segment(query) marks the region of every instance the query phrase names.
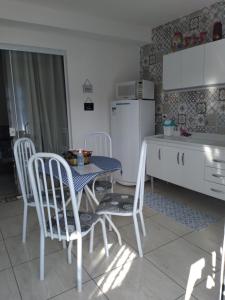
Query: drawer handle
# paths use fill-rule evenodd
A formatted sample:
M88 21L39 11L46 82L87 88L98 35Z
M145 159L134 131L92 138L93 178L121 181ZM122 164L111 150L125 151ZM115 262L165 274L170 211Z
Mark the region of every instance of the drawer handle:
M220 178L225 178L225 176L223 175L216 174L212 174L213 177Z
M161 149L159 149L158 152L158 159L161 160Z
M177 163L179 166L180 161L179 163L179 155L180 153L178 151L177 156Z
M225 165L225 160L213 159L213 162L220 163L224 163Z
M221 193L224 194L224 192L220 190L212 188L210 188L210 190L217 193Z
M182 153L182 164L184 167L184 153Z

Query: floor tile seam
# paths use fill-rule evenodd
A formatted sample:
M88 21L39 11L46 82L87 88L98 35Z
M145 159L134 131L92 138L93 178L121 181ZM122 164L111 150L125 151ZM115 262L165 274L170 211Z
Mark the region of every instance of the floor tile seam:
M185 292L186 290L186 285L185 287L180 284L182 283L178 283L174 278L169 275L165 273L165 271L161 269L158 265L153 262L147 257L145 257L145 259L152 263L155 267L165 275L171 279L177 284L184 289ZM206 277L202 278L203 279L198 279L198 283L194 285L194 289L195 288L206 280L207 280L207 276L208 276L207 274ZM191 296L194 296L194 291L193 289L193 295ZM176 299L179 299L179 297L183 296L181 295ZM219 272L218 270L217 272Z
M23 213L20 213L16 214L12 216L1 216L1 221L4 220L14 218L19 216L23 216Z
M14 278L16 283L20 298L22 300L22 294L20 290L18 282L16 276L12 263L12 261L7 248L5 242L4 240L4 242L6 251L8 256L12 271Z
M158 265L154 263L149 259L147 257L143 257L147 262L153 265L156 269L162 273L171 280L177 285L184 290L185 293L185 287L183 286L179 283L172 277L163 271ZM178 298L182 296L182 294L178 296Z
M185 296L185 294L182 295L175 299L173 300L180 300L182 296ZM199 299L192 295L190 296L193 297L194 300L199 300Z
M206 250L198 245L197 245L191 241L186 239L182 236L181 238L193 246L196 246L194 247L198 248L203 251L209 255L213 254L212 253L212 250L211 252ZM219 261L221 261L221 258L215 258Z
M12 268L11 264L9 267L4 268L0 270L0 273L5 271L8 270L12 269Z
M113 270L114 270L120 267L125 265L127 263L131 261L133 261L139 258L138 254L137 257L136 257L132 259L130 259L123 263L119 266L112 267L112 269L110 269L110 271L106 271L102 273L95 276L91 275L88 271L84 265L83 263L82 266L84 269L88 274L92 280L96 279L97 277L102 276L109 273ZM72 255L76 258L76 254L72 251ZM132 248L136 253L138 252L136 250ZM109 254L110 256L110 253Z
M53 299L58 296L61 295L62 295L67 292L73 289L77 289L77 285L75 284L72 288L66 289L59 293L53 296L46 299L47 300ZM89 279L85 281L82 281L82 288L83 286L84 285L89 282L93 280Z
M98 277L92 279L95 283L96 285L105 297L107 300L110 300L106 293L104 293L102 289L97 283L95 279ZM101 274L101 276L102 276L102 275Z
M71 290L76 289L76 286L74 286L74 287L64 291L58 294L48 298L45 300L51 300L70 291L73 291ZM83 288L83 285L87 285L85 284L92 282L90 281L94 282L94 283L97 287L98 288L99 288L95 282L95 281L91 279L92 280L87 280L89 281L82 282L82 288L81 295L83 291L84 286Z
M2 232L3 241L4 240L6 240L11 238L15 238L21 236L22 237L22 231L21 233L14 235L6 236L6 238L3 234ZM37 227L36 229L28 230L27 233L30 234L34 232L35 231L39 230L39 226L37 230ZM0 229L1 231L1 227L0 225ZM22 242L22 238L21 239Z
M152 222L163 227L165 229L166 229L177 236L182 237L180 236L184 236L177 233L168 227L167 227L159 222L155 221L156 220L151 220ZM159 215L166 216L164 215L159 213ZM172 222L173 221L175 220L171 218ZM181 223L176 222L176 223L180 224ZM154 216L150 217L151 218ZM190 233L189 231L188 234Z
M20 266L25 264L28 263L32 262L36 260L40 260L40 256L33 258L29 260L22 262L18 264L13 265L12 263L12 268L16 268L15 269ZM49 257L48 256L59 252L63 250L64 249L58 249L60 250L56 250L50 253L46 254L45 253L45 257Z
M203 281L199 282L194 286L197 287L205 281L208 279L206 277ZM215 274L220 273L221 270L220 269L216 271ZM195 294L194 296L196 297Z
M143 252L143 254L144 256L156 250L160 249L160 248L165 246L171 243L180 239L180 237L177 237L167 242L162 244L159 246L155 248L150 250L151 251Z

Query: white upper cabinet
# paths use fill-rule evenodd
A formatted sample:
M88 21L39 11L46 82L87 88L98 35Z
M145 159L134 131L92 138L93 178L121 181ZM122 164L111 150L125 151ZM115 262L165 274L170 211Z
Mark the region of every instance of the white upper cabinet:
M205 71L204 73L205 85L224 84L225 82L225 39L223 39L218 41L206 44L205 47Z
M172 90L212 85L221 84L225 84L225 39L223 39L218 41L194 47L177 52L166 55L163 58L163 90Z
M163 58L163 89L167 90L174 89L179 89L181 85L181 51L166 55Z
M204 84L204 66L205 46L203 45L191 48L181 51L181 84L180 88L196 87L205 85Z

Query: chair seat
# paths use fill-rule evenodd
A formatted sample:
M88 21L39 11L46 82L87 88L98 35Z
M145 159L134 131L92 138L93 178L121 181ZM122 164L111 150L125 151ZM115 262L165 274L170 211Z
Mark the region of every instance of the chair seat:
M80 223L81 227L81 232L84 233L88 231L89 231L93 224L97 222L100 217L96 214L93 213L79 212ZM74 219L73 211L71 210L67 210L66 213L67 217L67 221L69 234L70 234L76 231L76 227ZM60 227L61 231L61 235L66 235L65 225L63 212L59 212L58 214ZM53 216L52 219L53 233L58 233L56 217L57 216ZM50 233L50 226L48 221L47 225L47 229Z
M111 214L109 213L118 214L122 214L131 213L133 210L134 197L133 195L125 194L113 193L109 193L104 196L96 210L97 215L98 214Z
M95 183L95 191L100 192L104 192L109 191L112 187L112 183L110 181L106 180L96 180ZM93 181L89 183L88 185L91 189L92 188Z

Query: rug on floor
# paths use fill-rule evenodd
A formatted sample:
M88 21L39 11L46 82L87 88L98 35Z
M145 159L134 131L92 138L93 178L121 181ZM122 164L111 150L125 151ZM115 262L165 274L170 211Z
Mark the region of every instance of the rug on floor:
M161 213L190 228L197 231L207 227L211 224L216 223L219 219L219 217L207 212L204 212L190 207L182 203L177 200L170 199L158 193L146 193L144 201L145 205L158 212Z

